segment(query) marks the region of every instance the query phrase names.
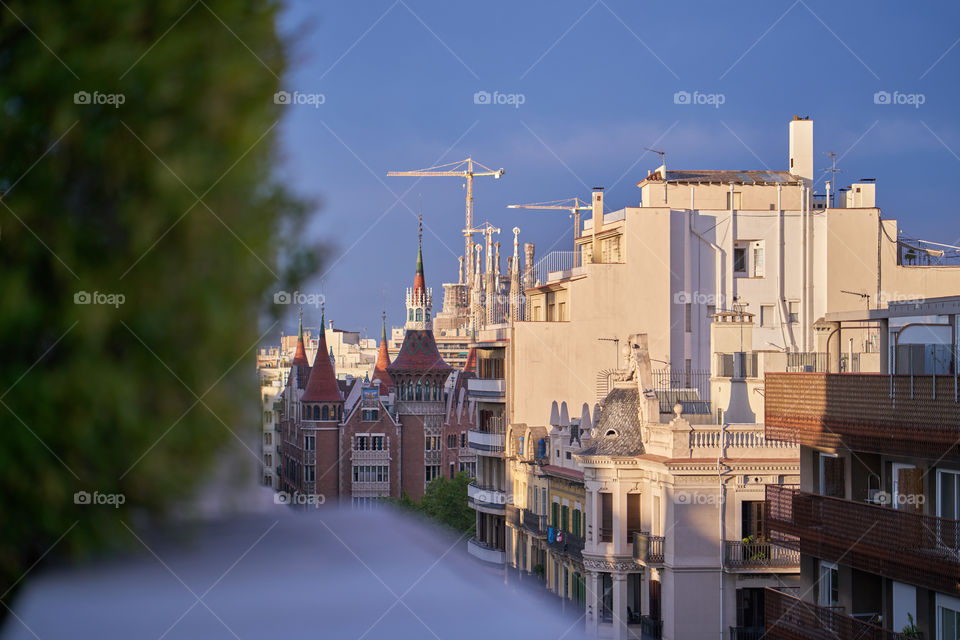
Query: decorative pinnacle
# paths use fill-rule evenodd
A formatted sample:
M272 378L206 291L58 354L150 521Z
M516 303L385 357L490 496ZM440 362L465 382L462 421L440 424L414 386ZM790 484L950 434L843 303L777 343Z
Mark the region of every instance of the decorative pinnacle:
M300 305L299 310L299 330L298 335L301 342L303 338L303 325L302 321L303 313L302 305Z

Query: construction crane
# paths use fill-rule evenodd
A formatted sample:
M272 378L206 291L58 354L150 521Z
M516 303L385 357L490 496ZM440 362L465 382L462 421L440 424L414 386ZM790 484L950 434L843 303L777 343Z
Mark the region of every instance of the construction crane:
M580 211L592 211L592 206L590 202L575 197L566 199L536 203L508 205L508 208L519 209L552 210L559 210L569 212L573 219L574 243L580 237ZM575 255L575 260L578 261L579 257Z
M410 177L457 177L466 179L466 220L464 229L465 243L464 259L466 264L472 264L473 250L473 178L477 176L492 176L498 180L505 172L503 168L493 170L468 157L465 160L412 171L388 171L386 176L391 177L405 176ZM473 284L473 274L472 269L467 269L467 290L470 291Z

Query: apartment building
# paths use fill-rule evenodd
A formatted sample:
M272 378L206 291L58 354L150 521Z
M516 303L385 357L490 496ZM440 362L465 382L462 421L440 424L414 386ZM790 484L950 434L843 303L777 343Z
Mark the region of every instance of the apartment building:
M705 374L712 367L709 327L715 312L740 310L756 316L752 343L743 349L813 354L816 343L815 322L827 313L885 307L889 302L953 294L960 267L915 258L923 248L902 239L899 221L883 218L877 202L877 183L866 179L855 182L849 189L823 195L813 194L813 121L798 118L789 123L788 171L673 170L662 166L640 181L641 203L612 212L605 211L602 189L592 193L593 216L582 223L572 250L549 253L533 266L525 292L529 316L514 325L514 344L517 380L537 380L537 384L516 395L510 420L527 424L542 424L543 407L562 397L573 407L597 402L605 391L597 386L599 372L616 370L623 337L642 329L648 336L651 359L659 369ZM863 354L880 351L876 332L863 325L845 331L844 351Z
M269 487L277 487L277 469L280 459L277 451L280 438L280 408L278 402L289 373L289 366L282 358L278 347L260 349L257 359L257 371L260 390L261 412L260 447L260 471L259 476L263 485Z
M767 486L765 520L775 544L801 554L802 587L798 595L770 589L765 595L767 639L838 638L896 638L957 639L960 631L960 401L957 363L960 296L889 305L886 309L827 314L820 326L819 338L830 359L828 372L767 374L764 384L766 399L765 422L767 439L800 444L800 482L793 486ZM875 372L841 372L842 336L846 330L866 322L876 327L882 346Z

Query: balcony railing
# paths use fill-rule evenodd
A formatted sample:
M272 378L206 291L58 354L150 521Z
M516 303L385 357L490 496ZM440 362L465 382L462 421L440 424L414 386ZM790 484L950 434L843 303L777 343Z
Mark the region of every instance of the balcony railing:
M726 429L716 425L697 425L689 435L690 447L695 449L706 448L737 448L741 449L758 448L776 449L795 448L795 444L778 440L767 439L763 426L752 424L729 424Z
M521 514L522 510L512 504L508 504L505 511L506 517L506 523L511 526L518 529L521 527L522 519Z
M548 546L555 551L576 557L578 558L584 547L584 539L581 537L554 527L548 527L547 534Z
M861 374L806 374L772 373L765 376L765 437L820 448L841 448L884 455L913 456L960 463L960 385L956 376Z
M493 488L488 488L480 486L476 483L470 483L468 486L468 499L478 505L489 508L501 510L505 509L507 497L504 491Z
M786 354L787 358L786 371L791 372L822 373L830 372L832 356L825 352L791 352ZM838 353L838 362L839 370L833 373L860 373L860 353Z
M467 550L469 554L482 560L490 563L499 564L504 564L505 560L505 552L476 539L475 537L468 540Z
M785 548L766 541L747 542L739 541L727 541L725 545L725 563L728 568L739 569L786 568L799 569L800 554L797 550Z
M731 626L729 629L730 633L729 638L731 640L760 640L765 637L766 631L764 627Z
M901 633L894 632L844 614L841 607L822 607L804 601L774 589L766 588L764 595L764 615L767 622L765 639L774 640L823 640L828 638L839 640L906 640L907 636Z
M633 537L634 559L647 563L654 564L660 564L664 562L664 536L653 536L646 532L634 532Z
M473 429L468 432L468 443L472 449L482 452L502 453L504 449L504 434L502 431L498 432L490 432Z
M528 509L523 509L523 525L526 530L537 535L546 535L547 531L547 515L539 515L534 513Z
M920 514L908 511L804 492L795 487L780 485L766 485L765 520L775 544L831 562L839 562L862 571L949 594L960 595L960 521Z
M470 378L467 382L469 392L479 397L504 397L506 385L504 378L493 378L489 379L479 378Z
M662 621L653 618L647 615L641 615L640 620L641 632L643 640L660 640L662 637L663 625Z

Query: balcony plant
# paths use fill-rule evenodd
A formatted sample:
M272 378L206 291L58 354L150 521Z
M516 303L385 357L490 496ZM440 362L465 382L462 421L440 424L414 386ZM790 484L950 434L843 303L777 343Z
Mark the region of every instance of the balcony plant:
M908 612L908 624L904 626L901 632L905 637L909 638L922 639L922 633L916 625L912 614Z
M745 555L749 553L749 560L754 561L761 561L769 559L769 553L768 548L764 545L770 541L762 536L756 536L752 534L742 539L742 543L747 549Z

